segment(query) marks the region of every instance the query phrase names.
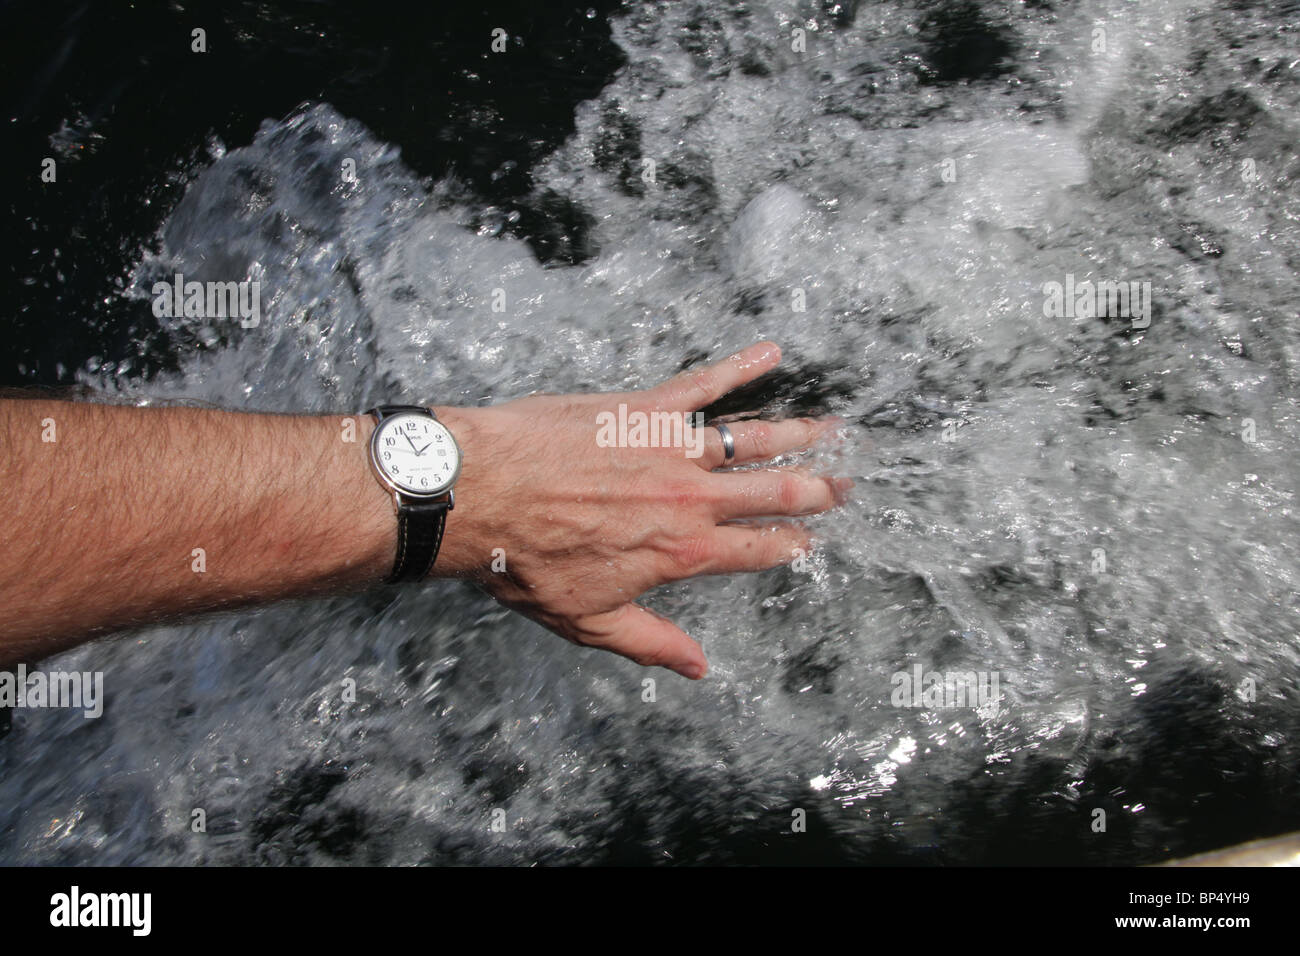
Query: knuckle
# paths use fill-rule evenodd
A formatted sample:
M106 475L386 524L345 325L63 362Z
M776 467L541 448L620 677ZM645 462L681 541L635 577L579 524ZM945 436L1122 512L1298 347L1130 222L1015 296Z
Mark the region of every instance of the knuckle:
M765 423L756 423L751 427L750 440L756 457L766 459L774 456L776 444L775 430L773 426Z
M710 539L703 535L694 534L672 540L666 548L670 561L678 571L692 572L708 566L714 555L714 548Z
M776 491L777 504L783 513L794 513L798 508L802 498L802 481L796 477L789 474L780 478L777 484Z
M817 481L817 511L825 511L835 507L837 495L834 479L822 478Z
M666 503L675 509L691 509L708 500L704 487L700 484L692 481L678 481L665 483L662 489L662 494Z
M745 558L747 567L754 570L764 570L783 564L787 561L788 549L774 540L770 539L760 540L757 545L748 549Z
M638 651L632 658L637 664L647 667L660 666L666 666L671 658L666 640L661 640L656 643L655 648Z
M761 561L765 567L774 567L786 563L791 557L794 549L789 539L779 533L767 536L755 560Z
M788 560L791 550L789 543L782 534L778 533L760 534L755 547L750 548L749 559L754 566L773 567L784 563Z

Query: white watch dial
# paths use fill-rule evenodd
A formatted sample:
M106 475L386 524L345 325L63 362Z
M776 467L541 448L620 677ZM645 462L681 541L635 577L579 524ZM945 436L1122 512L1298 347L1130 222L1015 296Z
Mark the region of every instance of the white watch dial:
M448 429L434 418L411 413L398 413L383 420L376 428L371 441L373 460L384 477L401 491L423 496L440 495L454 484L460 470L460 451Z

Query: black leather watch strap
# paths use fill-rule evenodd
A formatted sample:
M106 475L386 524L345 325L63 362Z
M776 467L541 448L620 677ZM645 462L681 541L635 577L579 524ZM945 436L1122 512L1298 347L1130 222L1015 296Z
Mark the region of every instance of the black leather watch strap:
M427 575L438 553L445 526L447 505L444 501L431 504L402 503L398 509L398 542L394 566L389 578L389 583L421 580Z
M380 419L388 417L392 415L404 412L411 412L428 415L436 418L431 409L425 406L409 405L385 404L372 409L369 414L375 415Z
M398 530L398 538L395 562L386 583L395 583L421 580L426 577L438 554L444 532L447 512L451 506L450 495L435 501L420 501L399 493L396 498ZM379 423L391 415L407 412L414 412L435 417L429 408L421 406L399 405L381 405L370 411Z

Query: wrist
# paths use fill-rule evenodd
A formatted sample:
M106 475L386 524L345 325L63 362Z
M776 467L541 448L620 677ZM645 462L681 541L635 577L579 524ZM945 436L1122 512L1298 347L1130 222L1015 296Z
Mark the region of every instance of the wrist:
M483 426L484 409L447 406L431 406L431 410L448 428L461 451L461 471L455 487L456 508L448 513L440 553L429 573L429 577L480 578L492 562L491 543L483 540L482 523L491 500L483 486L484 477L490 473L486 459L490 453L490 444Z
M355 414L350 416L333 416L320 420L329 443L331 458L322 473L333 476L328 496L340 504L336 518L348 526L339 551L341 558L337 573L362 585L372 584L383 579L392 569L397 539L393 497L376 479L369 458L369 445L376 423L371 415Z

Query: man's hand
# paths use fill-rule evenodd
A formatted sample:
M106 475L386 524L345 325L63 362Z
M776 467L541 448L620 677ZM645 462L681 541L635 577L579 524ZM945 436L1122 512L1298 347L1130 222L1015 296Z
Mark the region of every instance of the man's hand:
M366 443L375 423L368 417L266 415L187 407L147 408L32 399L0 400L0 523L6 528L0 563L0 667L41 658L99 635L196 613L373 586L393 567L397 535L392 498L371 472ZM720 436L709 427L703 457L689 458L683 448L602 448L597 442L597 415L624 404L632 411L689 413L776 366L780 351L764 342L707 370L690 371L646 392L582 396L533 396L489 409L437 409L465 451L457 499L433 573L474 578L502 601L576 643L601 647L696 678L707 667L701 649L676 627L631 603L649 587L696 574L755 570L783 563L808 544L805 531L790 525L763 528L738 521L813 513L830 508L841 485L790 469L713 473L724 462ZM828 425L793 421L732 423L737 463L760 462L812 442ZM494 549L505 549L507 572L495 575L490 568Z
M816 477L792 468L715 472L725 457L718 429L706 428L704 454L691 459L683 447L599 447L597 417L625 405L629 413L669 412L686 417L778 365L780 349L765 341L706 369L687 371L647 392L530 397L485 409L435 408L464 449L464 461L435 574L473 577L498 600L575 643L614 651L645 665L662 665L690 678L702 678L708 666L700 646L669 621L634 603L645 590L694 575L756 571L787 563L811 547L807 531L795 525L756 519L814 514L832 507L849 482ZM736 447L732 466L761 462L809 445L835 422L794 421L729 423ZM493 551L506 557L504 572L492 572Z

